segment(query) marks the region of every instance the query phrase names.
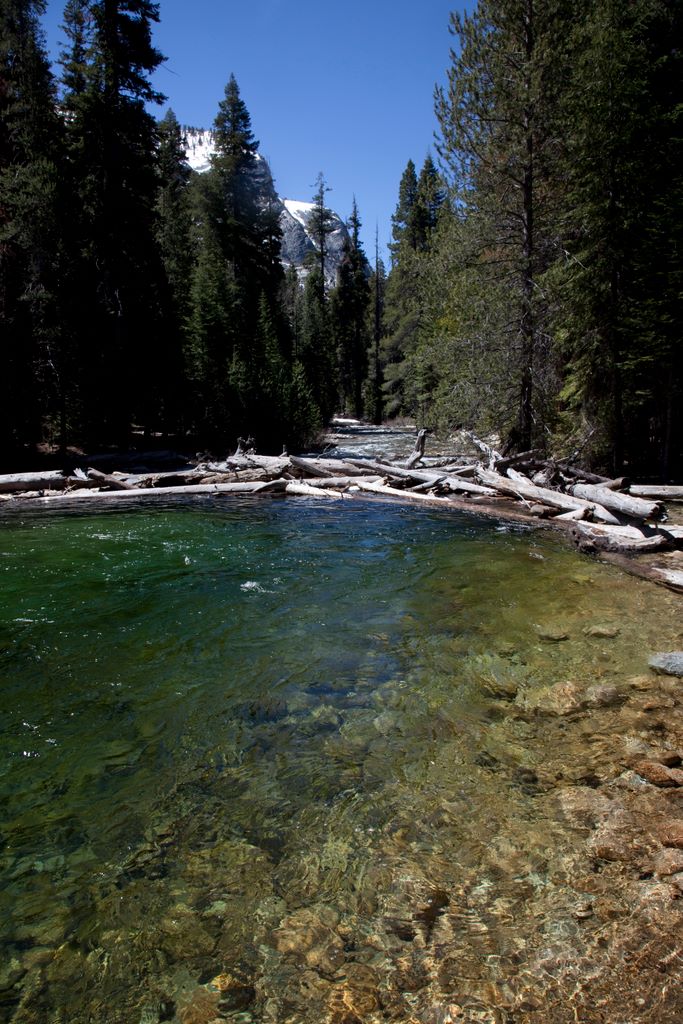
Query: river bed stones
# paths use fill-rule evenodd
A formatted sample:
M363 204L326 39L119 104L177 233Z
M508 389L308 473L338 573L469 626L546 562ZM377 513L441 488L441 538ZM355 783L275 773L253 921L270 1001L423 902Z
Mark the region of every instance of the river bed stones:
M649 660L649 665L655 673L674 676L681 678L683 676L683 651L672 651L670 652L663 652L652 655Z
M638 761L633 768L647 781L656 786L663 787L674 787L683 786L683 770L675 768L671 768L657 762L649 760Z

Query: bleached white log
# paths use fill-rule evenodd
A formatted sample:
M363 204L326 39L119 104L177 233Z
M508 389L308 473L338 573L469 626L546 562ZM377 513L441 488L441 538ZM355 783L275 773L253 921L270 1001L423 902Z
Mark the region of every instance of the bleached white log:
M613 514L603 507L575 496L547 488L538 487L520 474L515 474L515 479L505 477L490 470L480 468L477 473L477 477L482 483L506 494L569 511L581 508L592 507L592 514L604 522L618 526L618 520Z
M106 487L112 490L121 491L137 490L136 486L111 474L105 473L90 467L87 471L87 477L95 482L96 485Z
M553 521L580 521L586 519L592 512L592 506L580 508L557 515L553 516Z
M365 480L369 482L378 482L383 478L374 474L364 476L337 476L325 478L313 478L305 481L306 485L321 488L334 488L342 490L350 486L357 485L359 480Z
M198 494L242 494L257 493L260 484L256 482L205 484L156 488L145 488L117 491L105 491L91 490L79 492L77 496L73 496L68 492L63 492L31 498L31 503L48 504L73 500L114 501L141 501L168 496Z
M62 471L29 472L0 475L0 493L9 493L33 490L61 490L76 482L65 475Z
M339 490L322 487L316 487L309 484L295 481L287 481L285 490L287 494L329 499L334 498L344 498L343 493Z
M361 491L365 491L388 496L404 501L412 501L434 505L453 506L449 499L416 493L411 491L394 488L378 483L367 482L364 478L358 478L357 485Z
M397 479L413 480L418 483L425 483L433 485L439 481L447 485L451 490L487 496L494 496L496 492L490 488L451 475L445 476L426 470L409 469L391 464L376 462L368 460L354 460L354 465L364 467L385 477L393 477Z
M603 524L578 522L573 527L574 533L592 541L598 546L614 551L622 551L645 552L658 550L669 545L669 540L662 534L657 532L648 536L636 527L630 526L612 526Z
M683 485L631 485L629 489L629 493L634 496L653 500L683 500Z
M591 501L595 501L607 508L629 517L643 520L661 517L662 507L660 503L625 494L600 485L588 484L573 484L568 491L575 496Z

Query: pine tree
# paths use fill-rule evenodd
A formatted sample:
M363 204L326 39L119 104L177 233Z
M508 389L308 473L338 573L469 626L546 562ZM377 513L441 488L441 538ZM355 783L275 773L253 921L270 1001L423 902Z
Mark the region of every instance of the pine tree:
M384 316L386 283L386 274L384 265L379 254L379 235L376 229L374 267L368 282L370 295L368 311L369 315L369 332L371 339L371 351L369 361L369 370L365 385L365 395L364 406L366 414L375 425L380 425L383 420L383 374L381 356L381 347L385 332Z
M389 246L392 256L392 265L398 260L401 249L407 247L412 250L417 249L417 237L414 220L414 210L417 194L418 185L415 165L412 160L409 160L400 181L397 206L392 218L392 235L393 241Z
M548 319L539 282L555 254L548 255L550 212L547 204L553 193L550 168L557 137L554 113L556 93L568 68L561 43L568 24L560 2L537 5L531 0L505 0L495 3L482 0L471 15L452 15L451 30L458 40L458 52L452 51L447 88L436 91L436 106L441 134L439 153L449 168L458 206L468 219L466 264L477 264L483 279L489 280L488 327L493 347L509 351L507 395L499 393L499 427L508 437L509 443L526 448L544 438L552 377L546 346ZM505 307L494 311L493 298L506 278Z
M313 197L313 208L308 216L306 225L310 236L316 248L316 260L319 272L317 278L319 290L319 299L322 306L325 301L325 291L327 283L327 268L328 252L327 239L334 229L333 212L326 206L325 195L330 190L321 171L316 179L316 191Z
M360 229L361 225L356 202L354 197L352 213L348 223L349 237L345 242L339 267L337 285L331 296L331 315L332 329L337 355L340 407L359 419L363 414L363 386L367 373L369 339L367 329L367 313L370 297L368 282L368 264L360 240Z
M74 197L71 244L72 262L72 329L78 340L84 432L91 439L126 442L134 415L148 428L154 426L159 404L156 372L161 356L160 284L163 273L155 240L156 158L156 126L144 105L162 100L148 80L163 58L151 43L151 25L158 21L158 5L144 0L93 0L89 3L73 1L64 12L69 48L63 57L66 121L70 181Z
M4 0L0 6L0 335L2 342L4 394L0 416L0 448L8 451L23 443L42 441L45 428L64 426L63 340L57 291L61 266L61 239L59 215L60 181L60 126L56 116L54 87L38 21L45 4L36 0Z
M333 215L325 203L325 195L329 189L323 176L321 172L317 179L312 209L307 218L307 229L316 249L308 256L307 271L301 305L301 330L295 357L306 376L308 390L318 409L318 418L323 424L328 422L335 411L338 399L337 364L326 282L328 249L326 240L333 230Z
M192 271L194 262L190 192L191 169L187 161L183 133L173 111L169 109L159 125L158 166L158 187L156 199L156 220L155 233L164 272L161 296L161 309L163 318L164 358L158 370L164 423L169 432L183 424L184 407L188 398L185 377L186 330L190 309Z
M563 437L583 447L583 457L616 474L625 467L667 477L681 467L683 360L680 352L682 264L681 209L683 155L679 124L683 98L680 5L643 0L624 5L610 1L586 3L586 16L574 26L571 43L575 56L573 76L563 97L563 116L572 129L567 140L567 187L561 227L564 257L553 280L558 296L554 323L564 356Z
M263 204L261 188L264 165L252 132L250 117L234 77L230 77L214 123L214 151L209 172L198 182L196 228L199 241L199 255L194 274L188 348L191 378L194 382L195 424L200 433L231 440L243 433L258 434L262 405L259 388L264 339L271 329L264 326L264 301L269 311L282 351L286 349L283 318L274 314L284 275L279 259L281 233L275 205Z
M383 341L383 370L386 411L391 416L401 413L418 416L418 390L414 359L425 322L425 288L424 275L435 230L445 202L445 189L431 157L427 156L418 179L413 162L409 161L400 183L397 207L393 219L392 267L386 290L386 331ZM420 404L424 412L424 398Z

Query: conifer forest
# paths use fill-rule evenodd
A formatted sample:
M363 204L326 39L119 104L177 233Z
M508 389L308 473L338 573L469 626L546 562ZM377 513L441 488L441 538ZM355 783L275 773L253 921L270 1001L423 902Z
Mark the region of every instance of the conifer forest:
M435 90L436 136L432 154L407 154L393 217L389 266L362 248L360 211L354 205L336 281L325 279L325 257L330 225L326 179L319 175L309 226L316 250L302 273L281 263L279 219L258 195L254 164L261 158L247 105L229 68L213 126L214 148L208 173L196 174L187 162L183 129L150 82L163 57L152 42L160 6L148 0L66 0L60 61L52 68L41 27L44 0L0 0L0 330L3 389L0 407L0 452L5 469L20 468L32 451L129 446L134 434L225 452L249 435L263 453L310 447L335 412L379 422L401 415L442 434L464 427L496 438L506 453L536 448L614 474L624 471L666 481L683 472L683 5L673 0L482 0L451 18L452 50L445 84Z

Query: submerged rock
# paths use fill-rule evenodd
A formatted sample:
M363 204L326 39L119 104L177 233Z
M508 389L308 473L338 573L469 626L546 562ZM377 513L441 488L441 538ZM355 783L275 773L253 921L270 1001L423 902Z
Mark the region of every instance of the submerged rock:
M674 651L657 653L650 657L649 661L649 665L657 674L672 675L678 677L683 677L683 651Z
M584 690L579 684L573 681L566 681L528 694L522 702L524 707L529 710L533 710L552 715L564 716L586 708L586 702Z
M683 820L676 820L667 823L659 828L658 837L663 846L675 848L683 851Z
M657 877L667 877L683 871L683 850L668 848L664 848L657 855L654 862L654 872Z
M283 919L279 927L273 934L275 947L280 953L293 956L310 968L325 974L334 974L344 961L344 947L341 939L335 930L339 920L338 915L331 908L322 907L317 910L306 908L296 911Z
M653 785L661 787L671 787L683 785L683 770L674 768L670 768L665 765L653 761L645 760L637 763L634 767L637 772L645 779Z
M560 625L554 625L538 624L534 627L539 638L547 642L561 642L569 639L569 633L565 628Z
M591 708L609 707L620 703L623 699L621 692L616 685L604 683L593 685L587 689L585 695L586 705Z
M597 623L584 628L584 635L592 638L607 639L611 639L615 638L619 635L620 631L619 627L609 624L603 624Z

